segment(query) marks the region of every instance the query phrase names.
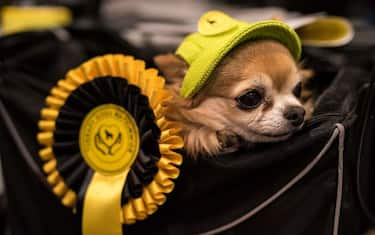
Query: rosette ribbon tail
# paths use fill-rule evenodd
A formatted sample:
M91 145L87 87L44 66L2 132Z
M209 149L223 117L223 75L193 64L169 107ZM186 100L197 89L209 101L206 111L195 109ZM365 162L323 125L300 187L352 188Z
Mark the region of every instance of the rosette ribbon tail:
M98 235L102 234L111 235L123 235L122 230L121 199L121 195L130 167L123 172L117 175L105 175L95 172L88 187L84 200L82 219L82 235Z

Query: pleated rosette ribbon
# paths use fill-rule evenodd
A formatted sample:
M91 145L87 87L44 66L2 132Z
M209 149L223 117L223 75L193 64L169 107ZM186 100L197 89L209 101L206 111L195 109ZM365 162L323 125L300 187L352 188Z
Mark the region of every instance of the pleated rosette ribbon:
M174 180L179 176L179 167L182 163L182 157L176 150L183 148L183 140L178 134L180 129L178 123L168 121L165 117L165 103L172 97L164 87L164 79L159 76L157 69L146 69L144 61L135 59L131 56L117 55L106 55L93 58L67 73L65 78L57 82L46 99L46 106L42 109L37 139L41 146L39 156L43 163L43 169L53 192L64 206L71 208L73 212L82 215L82 231L84 235L101 234L115 235L122 234L122 224L132 224L153 214L166 200L167 196L174 188Z

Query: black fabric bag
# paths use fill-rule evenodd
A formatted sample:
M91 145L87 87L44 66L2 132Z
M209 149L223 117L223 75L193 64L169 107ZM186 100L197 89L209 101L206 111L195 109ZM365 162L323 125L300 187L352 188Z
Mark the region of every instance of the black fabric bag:
M370 154L374 152L369 135L373 135L374 122L369 115L374 112L373 83L373 48L347 48L336 50L306 49L304 57L308 66L314 67L318 74L316 82L321 90L314 117L302 130L289 140L280 143L266 144L213 158L201 157L196 160L186 159L181 169L181 175L176 181L176 188L168 197L167 203L148 219L131 226L124 226L124 234L255 234L259 235L336 234L356 235L361 233L367 223L360 205L368 209L368 215L374 209L371 203L372 192L368 191L372 178ZM67 29L63 34L54 32L24 33L0 39L1 68L0 73L0 93L1 139L0 150L8 204L8 214L12 232L17 235L30 234L80 234L80 218L62 206L56 197L51 193L40 169L41 163L37 156L39 147L36 140L39 112L50 89L58 79L62 78L65 72L95 55L107 53L141 54L113 34L104 31ZM360 166L360 174L356 175L358 155L363 157ZM357 188L357 178L361 187L361 194ZM360 204L358 194L363 199Z
M359 203L366 219L373 228L375 224L375 180L375 174L374 170L375 164L374 160L375 152L374 143L375 145L375 123L374 119L375 115L375 81L374 76L367 90L366 95L362 100L362 111L359 122L362 125L358 125L358 136L357 134L358 143L356 169L355 181L357 188L356 187Z

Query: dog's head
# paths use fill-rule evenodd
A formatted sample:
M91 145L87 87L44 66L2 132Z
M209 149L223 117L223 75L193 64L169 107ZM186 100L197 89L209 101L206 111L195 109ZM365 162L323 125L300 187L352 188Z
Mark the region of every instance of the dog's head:
M185 117L189 122L196 123L216 131L228 131L254 143L261 142L269 142L282 140L287 138L302 126L304 119L305 111L299 100L301 89L301 77L299 69L288 49L278 42L270 40L246 42L236 47L226 55L211 75L208 83L194 97L185 99L180 97L174 101L184 110L178 112L185 112ZM170 88L178 94L183 78L189 66L182 59L172 54L156 56L155 62L167 79Z

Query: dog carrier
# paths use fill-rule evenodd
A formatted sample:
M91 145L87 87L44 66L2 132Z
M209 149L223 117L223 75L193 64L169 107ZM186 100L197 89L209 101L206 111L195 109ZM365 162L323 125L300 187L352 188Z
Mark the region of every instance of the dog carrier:
M291 138L280 143L264 144L211 158L201 156L196 160L184 158L179 177L172 180L176 187L167 196L167 201L151 216L134 224L122 224L123 234L222 234L339 235L360 235L374 219L373 181L374 125L374 48L354 46L334 50L305 48L303 58L307 67L312 67L317 74L310 84L319 95L316 99L316 106L313 117ZM61 31L22 33L0 38L1 67L0 72L0 93L1 139L0 152L6 191L7 218L12 234L19 235L81 234L82 224L81 213L63 205L52 191L46 175L42 170L44 163L38 156L41 148L37 141L38 123L46 98L55 84L64 77L66 72L94 56L109 53L143 55L113 34L106 31L71 29Z

